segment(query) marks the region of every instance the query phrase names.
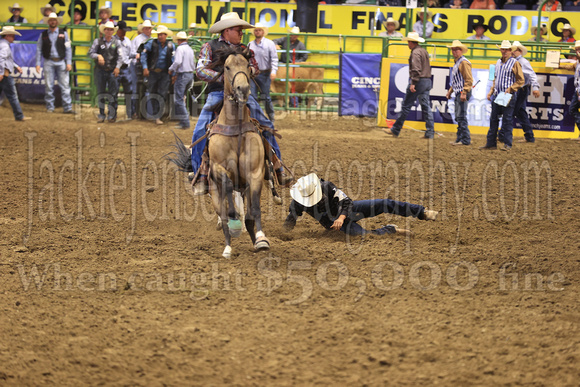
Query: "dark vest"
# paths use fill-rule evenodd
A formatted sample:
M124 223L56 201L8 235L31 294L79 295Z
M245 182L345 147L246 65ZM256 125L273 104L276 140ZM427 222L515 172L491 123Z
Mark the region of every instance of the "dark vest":
M113 36L109 48L106 47L106 42L104 37L99 38L98 44L97 53L103 56L105 63L105 65L101 67L106 71L111 71L115 69L118 59L118 54L117 50L120 44L119 39L115 36Z
M7 21L10 23L22 23L24 22L24 18L21 16L20 16L17 18L16 19L14 15Z
M220 41L219 39L214 39L209 41L209 46L210 44L212 54L212 58L215 58L215 54L218 50L226 48L230 46L229 44L224 41ZM224 90L223 80L220 82L212 82L208 83L208 93L215 91L220 91ZM212 69L220 73L223 69L222 66L221 66ZM243 44L238 45L244 49L247 47Z
M156 66L159 57L160 45L157 39L153 39L152 44L151 51L147 53L147 61L148 69L151 71L157 68ZM166 61L163 70L167 70L171 66L171 62L174 49L174 44L168 40L166 42L166 55L165 59Z
M48 30L42 31L42 54L45 59L51 59L51 49L52 43L48 36ZM65 47L65 39L64 34L65 30L58 28L58 36L56 42L56 48L60 59L64 59L66 50Z

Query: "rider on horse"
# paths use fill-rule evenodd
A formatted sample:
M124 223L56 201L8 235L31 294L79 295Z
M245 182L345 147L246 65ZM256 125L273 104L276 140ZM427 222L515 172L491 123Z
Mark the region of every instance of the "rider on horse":
M197 122L193 135L192 144L205 135L207 127L214 118L214 109L224 100L224 92L223 75L214 81L215 77L220 73L220 69L214 68L210 66L216 59L213 53L220 49L233 46L247 48L241 42L243 30L255 27L241 19L236 12L225 13L209 30L209 33L221 33L220 37L203 44L196 70L197 77L202 80L208 82L208 94L207 99ZM207 179L208 169L207 158L204 154L206 147L206 139L203 139L192 148L191 161L195 173L199 168L198 179L194 186L194 194L202 195L208 192L208 183ZM274 135L268 131L263 131L263 136L274 151L275 155L271 155L272 152L266 149L266 153L273 162L279 184L283 186L289 186L292 181L292 177L286 176L280 163L281 153ZM273 129L273 124L264 114L254 96L250 95L247 104L250 111L250 116L254 118L263 126ZM259 69L256 60L252 57L249 62L252 76L258 75Z

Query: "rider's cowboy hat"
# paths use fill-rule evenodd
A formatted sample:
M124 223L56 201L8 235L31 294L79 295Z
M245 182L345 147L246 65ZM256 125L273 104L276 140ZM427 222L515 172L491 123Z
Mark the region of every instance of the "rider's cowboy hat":
M260 23L256 23L254 29L262 29L264 32L264 37L268 35L269 30L268 29L264 24Z
M107 12L109 16L108 15L109 19L112 15L112 9L104 5L99 8L99 10L98 14L99 14L103 11Z
M452 44L446 47L451 48L457 48L457 47L461 48L461 49L464 54L468 51L468 47L464 45L461 41L457 40L455 40L451 43Z
M571 26L571 25L567 23L562 27L562 31L567 30L568 30L572 33L570 34L573 35L576 33L576 29L572 27Z
M181 31L179 32L173 36L174 43L175 42L177 42L179 40L188 40L188 36L186 32L185 31Z
M503 40L501 43L501 45L497 45L496 43L496 47L500 49L509 49L510 51L512 50L512 46L509 40Z
M402 38L402 41L410 41L420 43L425 42L425 39L421 38L417 32L409 32L407 36Z
M0 31L0 35L15 35L22 36L20 35L22 34L15 30L14 26L4 26L1 32Z
M433 14L431 11L426 11L426 12L422 10L417 13L418 17L419 15L423 15L425 12L427 15L427 20L431 19Z
M48 21L52 19L56 19L60 25L63 22L63 18L59 16L57 16L55 12L51 12L49 15L49 16L43 18L44 22L48 24Z
M22 8L18 3L14 3L12 6L8 6L9 12L12 13L13 9L18 9L22 11L23 10L23 6Z
M46 6L40 8L42 16L43 14L44 16L45 10L49 9L52 13L56 13L56 11L55 7L49 4L44 5Z
M169 37L173 36L173 31L169 30L166 26L162 25L158 25L155 31L153 32L157 34L157 35L161 34L165 34Z
M223 30L234 27L239 26L243 29L255 28L254 26L240 18L237 12L230 12L224 14L218 22L211 26L208 32L211 34L217 33L221 33Z
M320 180L315 173L312 173L297 180L297 182L290 188L290 194L293 199L302 205L306 207L311 207L317 204L321 200L322 196L322 191L321 187Z
M106 23L99 25L99 30L101 34L104 34L106 28L110 28L114 29L114 33L116 34L118 27L114 25L115 24L111 21L107 21Z
M398 21L391 17L390 17L383 21L383 25L384 25L386 29L388 23L394 23L395 27L395 29L399 29L400 23Z
M512 52L516 50L520 50L522 54L520 55L524 56L526 55L528 51L526 47L522 45L519 41L514 41L512 45Z
M541 24L541 30L540 28L541 35L543 35L547 34L548 30L547 25L544 23ZM533 26L532 28L531 26L531 33L532 35L536 35L537 33L537 26Z

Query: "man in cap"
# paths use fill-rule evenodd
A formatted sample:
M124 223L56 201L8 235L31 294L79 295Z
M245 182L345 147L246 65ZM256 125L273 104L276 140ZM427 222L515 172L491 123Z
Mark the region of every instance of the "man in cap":
M133 63L134 69L133 73L134 75L134 82L138 96L133 118L140 118L146 115L141 111L142 101L143 101L146 93L146 86L145 79L143 76L143 70L140 59L141 54L145 43L150 39L152 39L152 34L153 26L150 20L145 20L144 22L138 25L137 29L139 34L132 40L133 49L136 53Z
M247 47L241 43L243 29L253 28L254 26L241 19L235 11L223 15L209 30L209 34L220 33L219 38L211 40L202 46L196 70L197 76L203 81L208 82L208 95L204 106L200 114L193 133L192 144L204 135L207 127L214 117L213 108L223 101L224 96L223 75L215 82L211 82L219 73L206 67L213 61L213 53L220 49L235 46L243 49ZM206 145L205 138L192 148L192 165L194 172L198 171L199 178L194 186L194 195L202 195L208 192L208 183L207 179L208 167L207 159L203 156ZM270 132L264 131L263 136L274 151L276 156L273 161L278 181L282 186L287 186L292 182L292 178L286 176L280 163L281 153L275 138ZM258 120L260 124L273 129L273 125L263 113L254 96L250 94L247 104L250 110L250 116ZM255 75L259 73L258 63L251 57L249 62L251 75ZM266 155L272 155L267 150Z
M74 25L81 26L87 26L87 23L83 22L84 19L87 13L80 8L75 8L74 10L73 17L73 21Z
M483 150L497 150L499 118L502 116L502 138L504 145L501 150L508 151L511 149L513 136L513 116L516 100L513 95L524 85L525 81L521 66L516 59L512 57L512 46L508 40L503 40L501 46L495 45L500 49L501 57L496 63L494 81L487 97L491 102L492 107L489 128L486 145L479 148ZM498 103L497 97L501 93L505 93L509 99L507 104L505 100Z
M0 34L0 93L4 92L12 108L14 116L17 121L23 121L31 118L24 116L19 102L12 74L16 72L22 74L22 70L14 61L11 49L9 44L13 43L16 35L21 36L19 32L15 30L13 26L4 26Z
M46 5L40 8L40 9L42 16L41 20L37 23L40 24L48 24L48 18L52 12L56 14L56 8L49 4L46 4Z
M451 71L450 84L450 88L447 94L447 99L450 99L453 93L455 98L455 119L458 125L456 141L450 143L453 145L470 145L471 141L467 118L467 114L468 102L471 96L471 92L473 83L472 68L470 61L465 58L464 54L467 52L468 48L458 40L454 40L452 44L447 47L451 48L455 63Z
M251 93L257 99L260 92L260 100L264 101L265 109L270 121L273 122L275 117L273 104L270 95L270 87L271 83L276 77L276 73L278 69L278 58L276 50L276 46L272 40L265 38L269 31L263 24L257 23L253 32L256 39L247 45L254 53L254 57L258 64L260 72L255 76L251 85Z
M378 36L385 36L393 38L403 37L403 35L398 31L400 25L398 21L391 17L388 17L383 23L383 24L387 31L383 31L378 34Z
M574 91L569 108L570 114L573 118L577 128L580 130L580 111L579 113L580 105L580 41L576 41L574 46L572 47L575 51L576 55L579 60L575 64L569 63L560 63L558 68L574 71ZM580 136L576 139L580 140Z
M305 62L308 57L308 53L304 52L300 53L296 52L295 54L293 51L306 51L306 48L303 42L298 39L298 34L300 33L300 29L297 25L289 30L290 34L290 42L289 46L287 37L281 37L272 41L281 49L285 51L281 53L280 60L283 63L294 63ZM287 59L286 52L288 49L290 54Z
M59 18L55 13L51 13L47 18L49 28L41 33L37 41L36 64L36 71L40 74L41 57L44 58L44 63L43 68L45 84L45 100L47 112L52 113L55 108L54 83L55 75L61 90L62 103L64 113L68 114L72 113L72 104L69 74L72 69L72 53L71 44L68 33L65 29L59 28Z
M164 115L170 83L170 77L168 71L172 63L173 55L175 48L173 42L167 40L168 36L172 36L174 32L162 25L156 27L157 39L152 39L145 43L143 51L140 57L141 64L143 68L143 76L148 79L147 84L147 90L149 94L147 98L147 109L148 119L155 119L156 124L161 125L164 123L160 118Z
M332 183L319 178L314 172L299 179L290 190L290 194L293 199L289 207L289 213L283 225L285 231L290 231L295 227L297 218L305 212L313 217L326 229L339 230L350 235L359 235L372 234L379 235L399 233L404 234L411 234L408 230L399 229L394 225L387 225L375 230L367 230L357 223L359 220L376 216L387 213L407 217L411 216L423 220L436 220L439 212L426 209L421 205L387 199L375 199L354 201Z
M468 37L466 38L469 40L491 40L491 38L483 34L487 31L488 27L486 24L482 23L478 23L473 25L473 29L475 32L475 34Z
M123 63L121 66L119 75L117 78L118 85L122 85L125 101L127 119L132 119L135 109L136 102L134 97L135 91L135 86L134 82L135 78L133 73L134 69L132 62L136 55L136 52L134 52L132 43L126 35L126 31L132 31L132 27L127 26L126 21L119 21L117 24L118 29L116 33L117 40L119 39L123 54Z
M118 85L117 78L124 61L122 45L119 40L115 35L117 28L112 21L99 25L101 36L95 39L89 51L88 55L97 62L95 73L95 80L97 88L97 100L99 107L98 123L104 122L106 117L110 123L116 122L117 111L118 101L117 103ZM108 116L105 115L105 103L108 103Z
M540 32L540 39L539 41L544 42L548 42L547 38L542 37L547 34L548 30L546 23L542 23L541 25ZM538 41L537 39L537 32L538 28L537 26L533 26L530 30L532 37L527 41Z
M174 38L178 45L175 51L173 63L169 69L169 74L173 75L174 89L174 93L175 113L180 122L175 128L178 129L190 129L189 114L186 107L185 100L186 88L193 80L193 76L195 69L195 60L194 53L188 42L188 34L184 31L180 31Z
M514 118L518 119L524 132L525 140L520 140L517 142L525 142L534 143L535 141L533 130L530 123L527 108L527 102L530 90L535 98L539 98L540 94L540 87L537 78L537 76L528 60L523 57L527 54L527 48L518 41L514 41L512 45L512 55L518 62L521 66L525 82L523 86L517 91L516 97L516 102L514 108ZM500 141L502 138L502 130L498 135Z
M425 41L417 32L410 32L406 38L404 36L403 41L408 41L408 46L411 51L409 59L409 71L410 81L402 104L402 108L398 118L391 128L384 129L384 133L397 137L399 136L401 129L413 105L418 100L421 106L421 111L426 123L426 131L424 137L430 139L434 137L434 123L433 114L431 108L429 92L432 88L431 69L428 52L418 44Z
M429 19L433 16L431 11L426 12L422 10L418 12L418 16L419 20L413 25L413 31L417 32L420 37L431 38L434 30L434 25ZM425 30L425 35L424 33Z
M8 7L9 11L12 15L7 21L9 23L28 23L27 19L22 16L21 13L23 8L17 3L12 4L14 5Z

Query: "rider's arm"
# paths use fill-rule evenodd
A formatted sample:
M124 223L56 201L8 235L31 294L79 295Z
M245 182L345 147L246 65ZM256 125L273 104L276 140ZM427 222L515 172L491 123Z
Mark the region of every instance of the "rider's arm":
M205 43L201 49L199 58L196 69L196 73L199 79L203 81L208 82L212 81L218 73L211 69L205 67L210 64L212 59L212 55L211 48L209 43Z

